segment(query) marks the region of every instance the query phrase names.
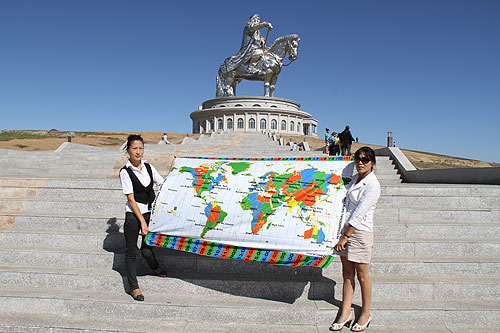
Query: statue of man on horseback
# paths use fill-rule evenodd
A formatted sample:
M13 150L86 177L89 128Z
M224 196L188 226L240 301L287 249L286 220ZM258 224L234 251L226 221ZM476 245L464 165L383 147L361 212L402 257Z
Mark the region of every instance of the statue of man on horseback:
M298 45L299 37L295 34L279 37L268 49L266 46L267 37L272 27L271 23L267 22L261 22L259 14L253 14L246 24L244 29L241 47L237 54L226 59L220 67L217 74L217 84L216 97L235 96L236 86L242 79L264 81L264 96L273 96L277 77L280 72L283 65L282 61L287 53L289 56L290 63L297 58ZM268 28L265 39L260 32L261 28Z

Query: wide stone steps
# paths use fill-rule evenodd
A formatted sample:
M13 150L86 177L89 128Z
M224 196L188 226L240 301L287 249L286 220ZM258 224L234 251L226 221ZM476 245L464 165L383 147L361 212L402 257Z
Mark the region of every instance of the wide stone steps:
M128 319L129 318L100 317L99 320L90 321L88 316L46 313L38 314L30 313L28 317L26 313L10 313L0 312L1 321L0 326L0 331L5 332L45 332L49 331L60 332L88 331L95 332L107 332L111 331L128 332L163 332L176 333L219 332L228 332L243 331L249 333L260 333L264 332L283 333L295 333L312 332L317 333L319 329L322 333L328 331L328 325L321 326L313 324L296 325L268 323L264 324L242 323L220 323L183 320L179 320L156 318L154 320L138 318ZM371 331L374 330L371 324ZM445 332L449 333L451 331L447 330Z
M456 220L446 223L442 223L415 221L412 223L403 224L399 222L376 221L377 225L374 234L377 239L385 239L390 238L403 240L407 239L425 239L431 241L441 239L452 239L456 241L473 238L478 239L485 239L500 238L500 224L487 221L483 222L470 223L471 221L458 224Z
M84 154L80 154L73 156L62 156L55 153L51 153L52 155L44 157L48 160L44 163L50 163L50 167L69 166L76 167L93 166L97 166L100 164L107 164L115 162L119 155L111 157L108 156L104 157L87 156ZM43 168L48 169L46 164L42 164L40 163L43 159L38 156L36 157L31 156L16 156L8 157L8 160L4 160L0 161L0 166L7 167L14 165L20 166L21 162L23 167L30 168Z
M45 178L23 178L19 177L17 178L0 178L0 188L17 187L21 187L40 188L44 187L53 188L80 189L92 189L121 190L120 182L118 178L112 179L78 179L56 178L49 179Z
M301 325L317 325L324 328L331 322L338 306L327 301L319 300L298 299L292 304L269 300L229 295L199 297L195 294L190 297L155 294L147 295L147 302L135 302L128 296L123 293L107 291L96 292L80 290L67 290L62 296L52 289L20 288L0 288L0 299L5 308L10 309L9 313L20 313L29 309L32 314L62 314L94 317L97 320L111 317L129 319L132 314L137 318L153 320L183 320L193 322L203 322L210 318L211 323L237 323ZM498 302L485 300L481 301L447 300L441 302L411 299L404 301L373 301L371 313L375 319L373 326L394 324L395 317L400 325L414 324L416 319L423 317L428 325L442 325L447 322L456 325L470 325L468 318L472 316L480 321L483 326L494 326L500 318Z
M185 320L168 320L164 321L160 319L153 320L137 318L131 319L107 317L100 317L99 321L89 322L88 317L75 315L43 314L30 314L28 319L24 313L8 313L0 312L3 324L0 322L0 330L10 332L23 332L27 331L34 332L44 332L48 330L60 332L72 332L76 330L106 332L113 327L113 331L128 332L155 332L184 333L211 332L230 332L241 331L251 333L271 332L280 333L328 332L329 325L315 325L309 324L299 325L277 324L230 323L192 322ZM482 332L490 331L492 327L473 325L453 325L435 324L426 326L418 325L397 325L395 321L391 324L380 325L373 321L369 328L372 333L385 332L392 332L396 333L403 332L435 333Z
M381 196L377 204L377 208L393 207L423 207L440 209L441 208L448 208L446 209L454 208L463 210L466 209L489 209L492 207L498 207L500 210L500 196L495 197L475 196L458 196L454 197L448 196L426 196L410 195L402 196L404 195L395 196L381 195Z
M500 186L480 185L469 186L460 184L418 184L406 183L402 186L389 186L381 185L383 195L412 196L437 196L437 195L445 197L450 196L456 197L457 196L481 196L485 197L496 196L500 196Z
M64 177L73 178L71 177L80 178L86 178L90 179L101 178L107 178L111 168L107 169L97 169L93 171L88 169L80 169L76 168L72 170L68 170L68 168L54 169L49 171L43 168L38 169L10 168L2 169L2 176L19 177L32 177L37 174L44 177L48 177L59 178Z
M6 187L4 188L0 188L0 198L22 199L31 200L35 199L44 200L57 200L63 203L69 201L94 201L117 202L124 202L126 198L121 189L87 189L89 188L75 190L71 188L48 188Z
M388 256L379 253L374 255L371 267L373 277L389 275L406 276L449 276L496 277L500 268L500 255L476 256L471 255L463 256L449 252L450 256L432 256L432 252L417 256ZM0 245L0 258L3 265L38 266L42 264L46 267L100 268L124 269L124 254L123 249L108 247L105 241L103 245L104 250L96 246L84 248L73 247L60 245L58 247L35 244L27 246L20 236L17 243ZM211 274L222 272L229 274L235 274L257 276L264 276L287 275L290 271L298 275L318 275L319 269L305 267L293 268L217 259L176 251L164 249L157 249L157 257L162 266L175 275L188 273ZM340 275L340 263L336 262L323 270L323 274L330 275ZM145 272L151 273L144 260L138 256L139 267Z
M176 296L183 295L190 296L194 294L200 297L232 294L247 297L293 302L302 296L307 287L307 298L317 300L331 300L333 296L340 297L342 289L342 279L340 275L320 276L294 275L292 271L288 274L257 276L248 275L244 278L230 273L172 273L169 278L160 278L140 271L141 286L146 290L159 294ZM408 277L404 278L397 276L376 276L372 278L373 290L373 297L379 300L410 300L432 300L457 299L471 297L494 301L500 299L500 277L473 277L463 276L460 280L433 276ZM2 286L59 289L81 289L89 291L98 291L105 287L112 290L120 290L124 288L120 273L107 269L70 267L61 272L59 268L30 266L26 267L0 265L0 281ZM356 295L356 301L360 301L360 296Z
M50 169L37 158L30 162L21 156L18 160L9 160L8 164L0 165L3 177L30 178L30 177L43 178L70 178L79 179L108 178L117 177L119 169L126 161L125 156L121 154L111 161L105 163L101 160L91 161L86 160L84 156L66 157L65 163L52 163ZM237 149L239 150L225 154L219 152L216 154L197 154L190 150L185 155L178 151L167 154L163 154L147 153L145 158L152 161L161 174L165 176L171 163L169 157L174 155L179 156L202 156L237 157L246 150ZM397 184L401 182L400 177L393 165L387 160L376 166L375 171L382 185L383 184ZM268 152L255 155L259 157L272 158L277 156L284 157L299 157L292 152L286 153L278 153ZM304 153L312 153L308 157L317 158L323 156L310 152ZM155 163L159 160L167 165ZM52 160L49 156L47 160ZM301 157L307 157L303 154ZM247 154L240 157L248 156ZM119 163L118 168L116 163Z
M412 207L406 207L396 208L382 207L374 212L376 221L399 222L405 223L422 222L440 223L457 222L493 222L500 221L500 210L487 208L483 209L469 209L465 208L459 209L451 207L444 207L440 208L430 207L421 207L416 206Z

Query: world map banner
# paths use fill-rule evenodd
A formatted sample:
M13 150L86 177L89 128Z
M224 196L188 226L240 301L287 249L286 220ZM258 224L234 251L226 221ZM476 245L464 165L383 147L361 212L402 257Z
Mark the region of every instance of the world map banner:
M149 245L168 248L213 257L265 263L278 265L326 267L333 261L333 248L341 234L345 195L354 170L354 164L351 157L273 158L224 159L218 158L182 157L175 160L172 169L161 187L153 206L148 234L145 241Z

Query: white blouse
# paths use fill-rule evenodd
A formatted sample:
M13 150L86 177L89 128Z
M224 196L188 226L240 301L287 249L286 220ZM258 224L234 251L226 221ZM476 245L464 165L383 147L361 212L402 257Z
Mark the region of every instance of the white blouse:
M355 175L352 180L353 184L347 193L346 198L345 226L350 225L359 230L373 232L373 218L376 205L381 193L380 183L372 171L363 179L357 184L358 175Z
M130 167L130 168L139 180L143 186L147 187L150 183L151 180L149 175L147 169L144 164L145 160L141 160L142 171L132 165L128 159L125 167ZM126 170L121 170L119 175L123 191L125 195L133 193L133 185L129 175ZM153 166L150 164L152 172L154 185L160 186L164 181L162 177ZM149 212L148 205L137 202L137 204L142 214ZM126 212L133 212L127 199L126 208Z

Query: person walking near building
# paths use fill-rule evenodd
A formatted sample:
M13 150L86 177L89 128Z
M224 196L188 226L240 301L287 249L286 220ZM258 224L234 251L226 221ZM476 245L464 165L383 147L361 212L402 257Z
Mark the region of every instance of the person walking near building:
M126 210L124 228L124 234L126 246L125 251L125 263L130 293L134 300L139 301L144 301L144 297L139 287L136 272L136 259L137 243L139 232L142 236L141 249L141 254L146 260L148 264L157 276L163 277L167 277L167 272L159 266L154 254L152 246L148 245L144 242L144 237L147 235L152 203L154 202L155 196L153 188L154 184L159 185L163 183L163 179L154 167L142 160L144 152L144 143L141 135L129 135L127 141L126 150L129 156L129 159L124 167L120 171L119 175L123 191L127 198Z
M350 156L351 154L351 146L354 139L349 129L349 126L346 126L344 130L339 135L339 136L341 143L341 154L345 156Z

